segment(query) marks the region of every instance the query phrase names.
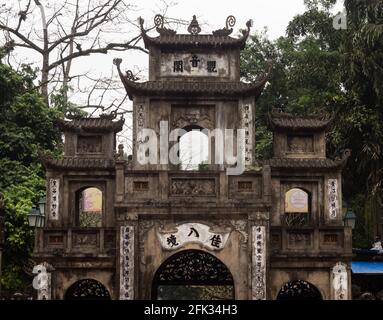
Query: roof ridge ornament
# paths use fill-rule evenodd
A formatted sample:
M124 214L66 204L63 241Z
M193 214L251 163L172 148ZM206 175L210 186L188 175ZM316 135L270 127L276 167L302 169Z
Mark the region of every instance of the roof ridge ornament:
M100 114L99 117L101 119L112 120L116 119L117 115L117 111L115 110L113 111L112 111L108 114L104 113Z
M164 22L165 20L163 15L157 14L154 18L154 23L156 27L157 32L162 36L167 35L175 35L177 31L167 28L164 27Z
M195 35L199 34L201 31L201 29L198 22L196 18L196 15L193 15L193 18L187 30L190 34Z
M236 23L236 19L233 15L229 15L226 20L226 24L225 28L215 30L211 33L215 36L228 36L233 32L233 28Z

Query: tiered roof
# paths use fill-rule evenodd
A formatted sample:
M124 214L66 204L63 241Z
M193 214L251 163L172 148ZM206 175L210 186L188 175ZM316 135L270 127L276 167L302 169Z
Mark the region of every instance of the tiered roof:
M63 131L77 131L100 132L117 132L121 131L125 120L122 118L114 122L115 114L107 115L100 115L100 117L94 118L88 118L79 116L69 115L67 114L66 116L70 121L59 119L58 124L59 128Z
M311 131L320 130L326 130L331 124L334 118L329 118L325 116L321 115L314 115L298 116L286 113L280 112L272 112L267 114L267 123L270 129L275 130L313 130Z

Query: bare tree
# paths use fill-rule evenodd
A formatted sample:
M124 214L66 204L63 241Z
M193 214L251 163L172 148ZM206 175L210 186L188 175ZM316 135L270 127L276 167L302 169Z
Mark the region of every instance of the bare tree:
M40 89L45 100L49 105L49 83L59 83L63 89L64 99L68 100L67 91L70 81L82 75L71 76L73 61L78 58L98 53L105 54L111 51L138 50L146 53L147 51L138 44L141 37L137 24L129 19L128 13L134 11L134 7L128 4L123 0L64 0L59 4L50 5L49 2L43 5L43 0L19 1L19 12L15 12L15 6L9 7L3 4L0 8L0 28L4 33L5 41L3 45L8 53L18 47L26 48L32 50L40 56ZM130 26L136 31L135 35L130 35L128 40L123 42L111 41L107 35L120 33L122 26ZM41 20L41 28L37 23L36 19ZM20 7L23 1L23 9ZM96 85L100 84L100 79Z

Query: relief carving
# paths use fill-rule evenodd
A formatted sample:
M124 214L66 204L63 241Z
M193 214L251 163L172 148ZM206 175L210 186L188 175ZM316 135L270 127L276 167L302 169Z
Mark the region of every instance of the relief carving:
M216 194L215 179L172 179L171 183L170 192L172 195L185 196L215 196Z
M307 153L312 152L314 151L313 142L313 137L311 136L288 136L287 140L288 146L288 151L298 153Z
M97 245L97 234L74 234L74 244L77 245L88 245L93 246Z
M78 136L77 147L77 152L80 153L101 153L102 151L102 138L99 136Z
M189 111L178 112L176 111L174 115L174 119L172 123L173 128L183 128L187 126L193 125L197 125L203 128L210 129L214 129L214 123L209 115L201 110L197 109L187 110Z
M247 245L248 239L248 228L247 221L243 220L231 220L230 222L231 224L234 228L234 230L240 233L242 237L242 239L241 243Z
M297 247L310 246L311 244L311 234L307 233L297 233L293 232L295 233L289 233L288 236L288 242L291 247Z

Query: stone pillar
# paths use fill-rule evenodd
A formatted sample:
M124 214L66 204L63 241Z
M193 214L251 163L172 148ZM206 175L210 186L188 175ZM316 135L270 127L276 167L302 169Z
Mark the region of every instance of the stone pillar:
M126 225L120 227L120 294L119 296L120 300L134 300L134 286L135 280L134 274L135 270L134 266L135 258L135 234L133 225Z

